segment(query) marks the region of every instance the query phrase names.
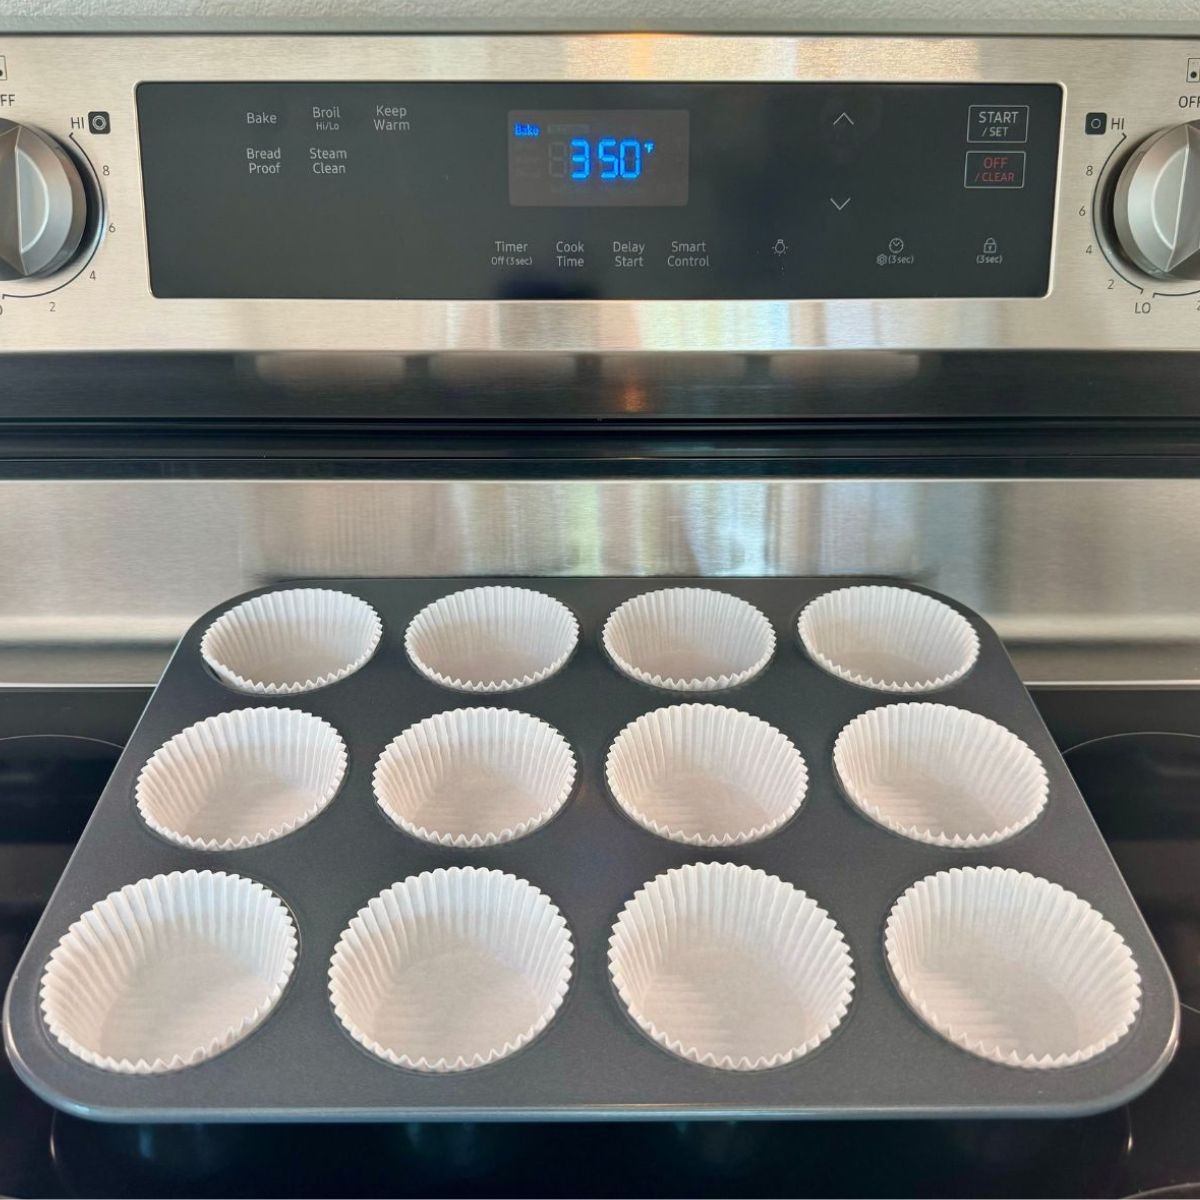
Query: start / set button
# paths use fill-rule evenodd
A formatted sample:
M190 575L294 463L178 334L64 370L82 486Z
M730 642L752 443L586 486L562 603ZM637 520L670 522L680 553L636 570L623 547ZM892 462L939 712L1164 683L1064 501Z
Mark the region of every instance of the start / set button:
M1026 156L1024 151L966 151L964 170L964 188L1021 189L1025 184L1025 168Z
M1026 143L1028 136L1030 106L1026 105L978 104L969 106L968 118L967 141L973 143Z

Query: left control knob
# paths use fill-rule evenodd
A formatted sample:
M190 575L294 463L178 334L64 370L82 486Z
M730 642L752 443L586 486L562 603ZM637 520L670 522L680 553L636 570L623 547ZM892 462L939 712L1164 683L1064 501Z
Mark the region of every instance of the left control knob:
M46 276L61 268L79 249L87 222L87 192L75 162L55 140L37 129L0 118L0 282Z

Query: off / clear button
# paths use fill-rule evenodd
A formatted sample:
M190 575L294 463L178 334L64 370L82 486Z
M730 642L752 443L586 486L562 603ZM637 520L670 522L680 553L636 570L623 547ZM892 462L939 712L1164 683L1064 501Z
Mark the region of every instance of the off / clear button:
M1019 189L1025 186L1025 168L1026 156L1024 151L966 151L963 187L970 189Z

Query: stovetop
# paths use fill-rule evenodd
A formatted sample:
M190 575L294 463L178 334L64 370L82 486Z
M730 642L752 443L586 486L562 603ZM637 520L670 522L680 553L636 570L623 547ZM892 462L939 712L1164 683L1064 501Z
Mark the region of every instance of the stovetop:
M1200 1197L1200 886L1200 703L1189 694L1063 691L1035 694L1175 974L1183 1005L1180 1053L1160 1081L1130 1106L1090 1118L1064 1121L962 1121L296 1126L194 1125L107 1126L56 1113L31 1095L0 1059L0 1196L612 1196L653 1194L667 1196L1122 1196L1146 1193ZM0 985L4 986L147 693L131 690L0 694ZM1133 735L1147 727L1177 732Z

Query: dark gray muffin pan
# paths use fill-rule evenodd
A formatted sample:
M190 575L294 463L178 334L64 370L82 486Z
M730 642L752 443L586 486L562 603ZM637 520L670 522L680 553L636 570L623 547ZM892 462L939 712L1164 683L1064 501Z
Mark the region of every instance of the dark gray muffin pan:
M807 657L796 634L796 616L812 598L835 587L870 580L821 578L515 578L303 580L352 593L373 604L385 623L382 643L372 660L351 677L319 690L269 699L232 692L204 666L198 650L203 631L232 601L200 619L183 638L116 768L12 980L3 1013L7 1051L21 1078L53 1106L91 1118L134 1121L573 1119L1078 1115L1119 1105L1151 1085L1176 1049L1179 1010L1173 980L1064 763L994 631L974 613L947 600L974 624L982 644L978 662L959 682L913 697L864 689L828 675ZM51 950L73 921L112 890L147 876L188 868L223 870L259 880L289 905L299 930L300 952L294 975L275 1011L247 1038L209 1061L173 1073L142 1077L111 1074L75 1059L47 1034L38 1005L39 980ZM661 1050L633 1024L610 985L606 948L614 919L637 889L661 872L694 861L744 862L796 884L828 910L849 941L857 982L849 1013L832 1037L814 1052L774 1071L739 1073L698 1066ZM1082 1065L1056 1070L1021 1070L979 1059L944 1040L915 1016L889 979L881 938L889 908L911 883L939 870L970 864L1010 866L1056 881L1093 904L1116 926L1137 959L1143 986L1142 1007L1130 1032L1114 1047ZM565 916L575 941L576 961L569 994L545 1033L508 1059L474 1071L432 1076L392 1066L364 1050L342 1029L329 1004L326 969L338 936L360 907L386 887L418 872L459 864L498 868L527 879L548 894ZM866 709L907 699L928 699L980 712L1014 731L1042 758L1050 780L1049 802L1037 821L1008 841L976 851L942 848L898 837L864 817L840 793L830 761L834 739L846 723ZM285 838L229 853L192 851L164 840L140 821L132 795L139 769L160 745L187 725L230 709L261 704L293 706L327 719L347 741L350 767L340 792L320 816ZM611 741L629 721L654 708L691 700L709 700L755 713L788 734L804 755L810 772L807 797L798 815L778 832L756 843L707 851L663 840L628 820L606 792L602 764ZM441 711L476 704L513 707L543 718L561 731L578 756L576 791L555 819L525 839L476 851L445 848L415 840L390 823L375 803L370 781L376 760L389 741L410 724ZM422 606L455 590L489 583L526 585L560 598L578 616L581 642L561 672L528 689L485 696L450 691L423 678L405 657L404 630ZM632 595L668 586L712 587L743 597L767 614L777 635L775 655L761 675L736 689L704 694L660 691L622 676L603 652L599 634L610 612Z

